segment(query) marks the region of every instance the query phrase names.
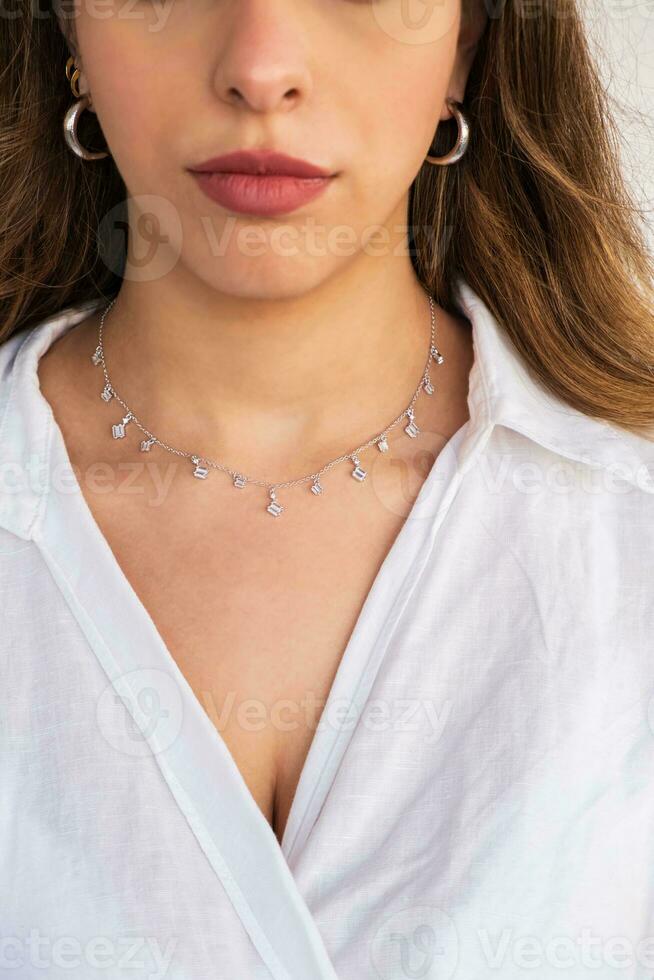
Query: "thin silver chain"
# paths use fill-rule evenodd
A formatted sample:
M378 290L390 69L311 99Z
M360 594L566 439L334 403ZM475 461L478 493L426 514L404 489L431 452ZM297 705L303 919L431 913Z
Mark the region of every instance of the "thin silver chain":
M124 438L126 424L133 422L147 438L141 442L141 451L149 451L155 444L173 454L190 459L195 465L194 475L206 478L209 467L227 473L239 488L249 484L265 487L268 491L271 502L267 509L277 517L284 509L276 500L276 490L287 489L312 480L313 493L322 493L324 488L319 483L320 477L335 466L349 459L356 465L352 475L362 482L366 474L360 465L359 454L376 443L384 452L389 451L385 436L406 417L410 419L405 431L414 438L419 431L414 416L414 406L421 391L431 395L435 389L429 373L431 359L438 364L444 363L444 357L435 345L435 314L433 298L427 293L430 307L431 327L429 351L420 381L409 403L402 413L379 433L353 450L329 461L320 469L297 479L276 483L252 478L221 463L193 452L184 451L171 446L161 440L144 425L119 394L110 379L105 359L103 341L103 330L105 319L115 302L116 297L108 304L100 318L97 347L91 358L94 364L102 366L105 382L101 396L107 403L115 399L125 410L125 416L120 423L112 426L114 438Z

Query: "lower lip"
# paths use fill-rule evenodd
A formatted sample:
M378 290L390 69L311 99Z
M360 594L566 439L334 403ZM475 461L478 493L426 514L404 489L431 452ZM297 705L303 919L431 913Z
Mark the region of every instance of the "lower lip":
M212 172L208 173L192 172L202 190L213 201L232 211L257 216L274 216L289 213L314 199L326 189L332 178L328 177L305 178L283 175L254 175L243 173Z

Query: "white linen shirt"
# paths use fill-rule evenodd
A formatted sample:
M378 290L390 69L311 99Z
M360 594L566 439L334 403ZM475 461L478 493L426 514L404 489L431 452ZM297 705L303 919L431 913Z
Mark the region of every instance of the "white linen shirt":
M88 315L93 303L70 308L0 345L0 978L173 978L177 980L481 980L652 979L654 969L654 443L573 410L540 387L479 297L459 279L457 301L473 327L474 359L469 382L469 418L440 452L373 583L343 656L299 781L281 846L254 800L219 732L184 678L99 530L74 479L60 430L38 384L37 361L58 336Z

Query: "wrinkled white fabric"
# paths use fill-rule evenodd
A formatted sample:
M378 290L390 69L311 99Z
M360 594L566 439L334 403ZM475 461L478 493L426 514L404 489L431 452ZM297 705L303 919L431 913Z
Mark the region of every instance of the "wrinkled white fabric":
M0 345L0 975L15 978L173 978L177 980L407 980L524 980L528 975L543 980L652 980L654 965L654 444L587 417L550 396L532 377L479 297L460 279L458 301L473 325L474 355L468 399L470 418L440 452L374 582L351 636L304 767L281 847L257 806L216 729L184 679L77 490L58 478L69 462L59 428L38 386L37 361L57 336L84 318L88 308L71 308ZM355 708L343 721L343 702Z

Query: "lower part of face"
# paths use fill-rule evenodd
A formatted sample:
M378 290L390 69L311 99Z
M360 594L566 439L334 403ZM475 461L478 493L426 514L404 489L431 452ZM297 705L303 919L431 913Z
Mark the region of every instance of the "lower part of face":
M460 12L458 0L428 5L422 0L112 0L111 4L80 0L74 27L87 86L110 151L127 187L130 243L135 273L147 279L182 272L196 276L208 286L234 295L287 296L310 289L351 262L393 262L406 242L408 189L422 165L440 118L455 57ZM243 164L218 164L215 174L199 176L195 169L210 159L241 150L272 150L320 168L327 175L243 173Z

